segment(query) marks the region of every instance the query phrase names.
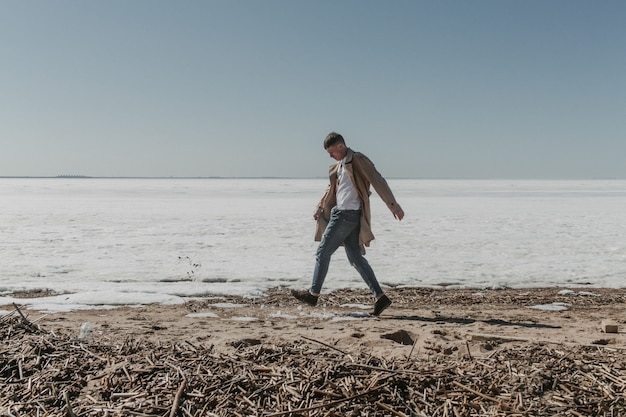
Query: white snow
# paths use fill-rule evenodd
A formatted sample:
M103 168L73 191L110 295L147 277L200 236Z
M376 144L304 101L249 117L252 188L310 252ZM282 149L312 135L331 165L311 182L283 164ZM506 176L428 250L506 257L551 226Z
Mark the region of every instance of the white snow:
M0 295L0 304L18 303L49 311L157 303L176 304L191 298L205 298L219 294L257 297L272 287L306 288L310 285L317 243L312 240L314 225L312 211L327 183L322 179L0 179ZM623 288L626 274L626 180L555 181L489 180L388 180L407 217L398 223L375 193L372 198L374 240L366 255L381 283L396 286L421 286L457 288L590 287ZM366 287L340 248L333 259L323 290ZM11 293L51 290L55 296L38 298L13 298Z

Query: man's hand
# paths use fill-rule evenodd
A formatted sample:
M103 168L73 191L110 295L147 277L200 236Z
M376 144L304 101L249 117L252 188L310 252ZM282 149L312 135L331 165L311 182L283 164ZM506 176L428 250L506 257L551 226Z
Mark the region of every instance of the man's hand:
M396 206L392 212L394 216L394 218L398 219L400 222L404 217L404 212L400 206Z

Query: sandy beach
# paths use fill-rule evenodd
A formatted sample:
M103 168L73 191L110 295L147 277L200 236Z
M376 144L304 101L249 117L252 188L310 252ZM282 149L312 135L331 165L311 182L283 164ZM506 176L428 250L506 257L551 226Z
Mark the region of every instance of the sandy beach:
M292 299L287 289L274 289L267 296L259 298L221 297L174 306L153 305L137 307L123 307L110 310L92 310L48 314L35 311L28 312L29 318L50 331L62 330L78 335L82 323L91 323L91 339L112 340L129 337L162 342L187 340L193 343L209 343L219 350L227 350L239 340L255 338L264 343L291 342L304 336L318 339L348 352L365 351L386 357L407 355L411 348L382 338L386 334L401 330L410 334L417 343L412 354L416 357L432 354L433 348L450 348L462 355L466 354L465 342L474 335L491 334L505 340L509 338L536 342L543 341L562 344L592 344L607 338L614 347L626 347L626 338L623 333L609 334L602 333L601 322L608 319L621 324L626 316L626 291L611 289L570 289L471 290L419 289L387 290L394 304L378 318L368 316L372 302L367 292L344 290L323 295L317 307L310 307ZM476 344L472 354L480 355L480 344ZM11 310L13 306L4 306L4 310Z
M592 413L576 401L561 400L563 415L597 415L608 410L623 412L626 371L623 367L626 349L626 335L623 331L626 305L626 290L573 288L477 290L414 288L395 288L387 291L394 304L378 318L368 316L372 301L366 291L358 290L343 290L323 295L317 307L302 305L290 296L288 289L274 289L261 298L215 297L174 306L155 305L49 314L20 308L34 334L27 329L20 333L15 322L8 331L9 319L5 315L2 335L3 369L2 377L13 398L0 403L3 415L36 415L25 413L27 401L19 399L17 383L25 384L27 378L11 368L11 354L21 356L17 362L25 366L34 351L17 345L26 337L36 346L45 336L90 354L109 364L129 361L121 353L116 355L114 346L143 346L154 351L169 346L190 346L196 352L203 351L220 358L242 355L251 350L259 357L261 350L305 345L321 358L333 354L333 362L342 361L360 363L359 358L374 358L378 367L391 364L417 367L410 372L420 372L420 365L447 364L460 369L478 361L489 362L501 352L510 352L539 348L565 356L578 354L594 363L593 355L600 355L612 375L608 397L613 397L613 402L601 409L596 405ZM103 387L85 382L84 386L71 390L73 394L50 409L66 410L70 407L76 415L129 415L128 397L101 396ZM285 408L298 410L296 405L268 407L247 405L247 412L205 405L205 414L192 413L193 396L187 387L181 389L177 400L173 389L166 406L159 408L153 405L150 412L137 410L135 415L166 415L167 409L173 415L284 415ZM337 407L345 407L352 402L346 400L339 406L293 412L292 415L423 415L453 415L454 402L445 414L432 403L432 410L425 405L407 406L403 411L388 405L393 412L386 410L384 405L363 414L342 414ZM474 414L457 407L457 415L515 415L542 415L541 411L525 409L520 396L517 407L484 407L484 414L476 406ZM496 395L468 387L467 394L479 402ZM82 377L87 381L102 377L103 370L96 367L92 370L82 370ZM619 326L617 333L604 333L603 321L609 321ZM28 384L32 385L44 368L33 370ZM129 372L131 365L127 365L128 381L137 381ZM258 366L277 366L259 359ZM126 399L126 406L120 406L114 399ZM565 370L560 380L576 372ZM132 385L126 388L131 394L139 391ZM101 353L103 345L110 356L103 358ZM534 366L541 367L541 359L534 359ZM551 402L557 385L548 393ZM196 387L197 396L208 395ZM3 306L3 310L13 310L15 306ZM457 383L467 388L468 381ZM61 396L62 390L56 390L54 395ZM182 404L192 407L185 412ZM210 408L214 414L206 414Z
M404 357L413 349L412 358L426 357L438 351L452 351L456 355L467 355L466 341L479 340L481 335L492 335L502 343L510 340L576 345L608 342L614 348L626 348L626 333L608 334L602 332L602 321L609 320L623 325L626 315L626 290L604 289L570 289L463 290L417 289L387 290L394 303L379 318L369 317L372 303L367 291L345 290L323 295L317 307L305 305L292 298L287 289L275 289L262 298L215 297L205 301L192 301L184 305L170 306L155 305L47 314L35 311L29 312L29 318L50 331L61 330L78 335L82 323L91 323L91 340L112 340L130 337L155 342L188 341L194 343L210 344L220 351L227 351L241 339L255 339L264 344L291 342L307 336L349 352L365 352L384 357ZM398 331L405 331L417 342L415 346L406 346L380 337ZM481 356L483 341L469 344L472 355ZM13 306L4 306L9 311Z

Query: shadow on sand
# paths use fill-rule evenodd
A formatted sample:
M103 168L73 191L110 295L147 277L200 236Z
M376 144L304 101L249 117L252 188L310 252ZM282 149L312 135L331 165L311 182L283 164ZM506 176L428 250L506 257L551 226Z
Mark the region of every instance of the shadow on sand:
M515 326L529 328L542 328L557 329L562 327L558 326L537 323L519 322L512 322L499 319L478 320L466 318L446 317L441 316L435 317L409 316L387 316L387 319L400 320L419 321L431 323L440 323L463 324L467 325L479 322L491 325L508 326Z

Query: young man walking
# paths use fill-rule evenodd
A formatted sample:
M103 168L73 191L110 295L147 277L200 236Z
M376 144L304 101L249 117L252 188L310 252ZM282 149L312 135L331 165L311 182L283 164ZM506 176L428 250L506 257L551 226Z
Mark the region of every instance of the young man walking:
M372 314L378 317L392 302L383 292L373 271L365 257L365 248L374 239L370 225L371 215L369 198L371 185L385 203L396 219L403 220L404 212L395 199L386 181L376 169L374 165L366 156L347 147L343 137L339 133L332 132L324 139L324 148L337 163L331 167L329 173L330 183L314 214L317 225L315 239L320 242L316 255L316 260L312 284L310 290L292 290L292 295L299 300L313 306L317 304L333 253L343 244L349 261L355 268L373 293L375 302Z

